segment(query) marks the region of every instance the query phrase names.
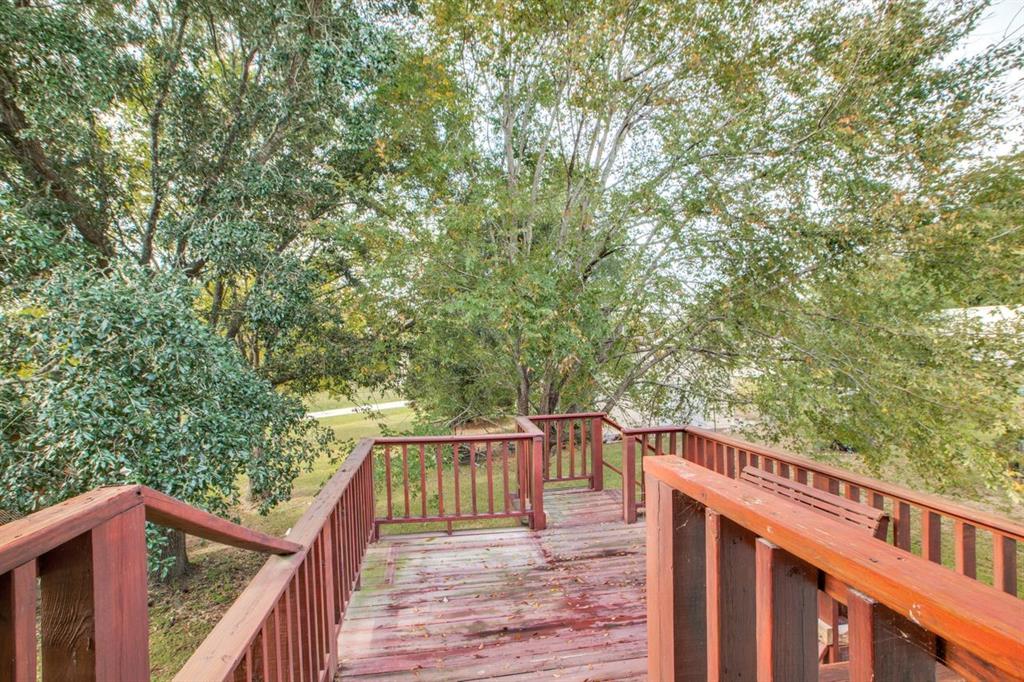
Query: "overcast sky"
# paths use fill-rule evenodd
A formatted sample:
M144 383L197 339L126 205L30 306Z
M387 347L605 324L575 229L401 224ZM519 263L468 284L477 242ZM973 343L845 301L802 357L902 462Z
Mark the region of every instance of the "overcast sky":
M974 33L970 37L962 52L958 56L966 56L979 53L996 44L1024 37L1024 0L996 0L986 12ZM1016 125L1016 130L1010 134L1011 139L1019 143L1024 141L1024 130L1021 125L1024 121L1024 111L1008 112L1008 123ZM1018 98L1024 93L1024 69L1018 68L1007 74L1007 86L1017 93ZM1005 153L1010 151L1011 143L991 150L995 153Z

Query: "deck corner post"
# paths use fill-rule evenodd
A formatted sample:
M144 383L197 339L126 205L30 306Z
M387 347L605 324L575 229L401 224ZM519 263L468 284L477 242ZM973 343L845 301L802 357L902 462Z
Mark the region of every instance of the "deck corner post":
M591 448L592 460L592 489L595 491L603 491L603 481L603 419L600 415L592 418Z
M650 680L703 681L707 679L706 533L705 507L648 474L646 478L647 587L648 676Z
M627 432L623 438L622 482L623 521L628 524L635 523L637 519L636 500L636 456L635 452L636 438Z
M544 454L543 439L540 435L532 439L531 465L530 469L531 507L531 526L533 530L544 530L546 526L546 519L543 502L543 493L544 483L543 472Z
M117 515L42 557L39 566L41 585L41 656L43 680L136 680L149 679L147 567L145 529L145 508L139 504Z

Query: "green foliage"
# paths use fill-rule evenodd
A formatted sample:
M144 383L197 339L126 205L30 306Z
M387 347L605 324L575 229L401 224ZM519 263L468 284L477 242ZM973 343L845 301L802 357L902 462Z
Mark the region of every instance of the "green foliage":
M348 3L193 3L174 0L136 5L99 1L41 3L0 1L0 383L2 387L1 504L30 510L105 483L142 482L221 514L237 501L242 474L263 511L287 497L297 472L322 450L330 433L305 419L297 395L321 389L342 393L386 382L390 366L374 358L383 347L351 311L362 262L373 258L382 178L395 171L374 152L386 110L379 105L378 84L404 63L400 45L387 25L389 8L361 8Z
M326 445L298 401L278 394L248 368L238 353L191 314L193 291L175 274L154 274L134 265L105 275L63 268L4 307L0 351L3 365L0 459L2 506L27 511L56 502L96 486L129 482L142 483L223 514L238 500L238 477L248 474L255 489L267 492L260 500L264 509L287 497L293 479Z
M456 154L439 148L429 183L436 188L437 167L448 169L448 192L413 195L419 219L403 227L383 280L402 293L378 299L387 328L403 335L409 396L434 419L456 422L484 414L623 406L649 420L686 420L721 411L754 417L760 435L814 449L838 444L856 448L871 467L908 466L936 487L977 482L1004 489L1016 441L1022 436L1020 321L995 328L960 322L947 309L1023 303L1019 155L993 153L1006 147L1020 101L1001 79L1022 60L1022 40L1011 36L975 57L954 57L987 6L982 2L872 4L820 0L794 3L557 1L545 3L435 1L425 6L431 57L455 87L442 104L445 137L470 142Z

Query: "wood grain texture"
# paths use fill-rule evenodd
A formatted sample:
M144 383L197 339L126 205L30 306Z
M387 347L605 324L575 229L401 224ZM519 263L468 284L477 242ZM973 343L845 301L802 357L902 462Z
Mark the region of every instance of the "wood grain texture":
M748 484L723 477L674 457L648 458L644 462L645 471L777 545L808 563L821 568L838 580L868 595L944 639L948 652L950 646L968 652L1009 676L1024 677L1024 646L1019 635L1024 629L1024 610L1017 599L959 575L941 566L889 546L831 519L817 516L810 518L803 507L779 498L766 506L764 492Z
M807 507L818 513L823 514L857 527L862 527L875 537L884 537L884 523L888 516L886 511L848 500L832 493L817 489L781 476L775 475L750 467L745 467L740 474L740 480L753 484Z
M41 655L43 680L136 680L148 678L148 631L144 510L137 505L46 554L39 561L41 584Z
M756 543L756 623L757 681L762 682L812 682L817 679L818 667L817 612L817 573L810 565L763 538L757 538Z
M96 489L14 521L0 526L0 575L31 560L88 531L103 522L134 506L142 504L141 486L116 486Z
M593 492L582 489L549 491L544 499L551 526L542 533L519 528L456 531L453 535L425 534L387 536L369 549L364 567L363 589L353 595L339 639L342 680L416 680L441 682L451 680L642 680L646 669L644 574L644 524L623 525L616 491Z
M712 510L706 510L707 556L706 560L707 654L707 677L708 681L753 681L756 677L757 665L756 650L752 643L756 641L755 572L755 539L753 535Z
M704 438L743 449L753 454L767 455L779 461L785 462L798 469L829 477L871 492L879 497L884 496L905 501L920 509L929 509L940 513L947 518L958 519L1019 540L1024 540L1024 526L1009 519L960 505L941 497L891 484L837 468L788 452L765 446L752 444L728 435L686 425L685 430L688 436Z
M848 595L850 681L855 682L870 682L886 680L933 680L936 674L935 648L935 637L915 624L899 616L872 599L855 590L849 590Z
M665 679L701 681L707 677L706 527L705 508L652 478L647 487L647 545L650 552L647 563L649 678Z

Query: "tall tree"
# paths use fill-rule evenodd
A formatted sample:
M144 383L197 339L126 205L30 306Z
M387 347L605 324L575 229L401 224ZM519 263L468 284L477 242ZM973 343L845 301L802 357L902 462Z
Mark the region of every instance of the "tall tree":
M324 447L323 433L309 424L295 395L318 387L340 391L384 380L387 369L361 359L375 347L366 326L350 325L346 318L361 259L369 258L381 177L392 170L374 150L380 117L375 85L396 63L396 39L378 10L344 1L265 3L162 0L141 3L0 1L0 206L3 235L0 313L3 326L0 502L26 511L99 484L137 480L222 513L237 499L239 474L246 474L263 509L286 496L296 472Z
M658 418L686 418L716 408L757 407L765 436L856 446L873 465L908 457L937 484L983 473L988 484L1003 483L1013 435L1021 432L1019 364L1008 364L1021 329L1011 324L983 335L955 333L942 310L978 302L1021 304L1019 232L1011 201L1020 158L989 159L990 151L1006 133L1003 115L1019 103L1000 80L1022 57L1022 40L1011 38L975 57L953 57L987 5L982 2L842 2L827 0L785 3L619 1L502 3L438 0L427 5L433 56L451 72L473 147L452 170L448 196L428 196L420 228L406 232L413 253L429 253L425 262L403 263L405 300L388 300L410 333L407 388L425 410L451 420L498 412L625 406ZM961 281L979 268L1000 289L984 297L954 295L938 262L949 255ZM871 368L872 381L835 378L838 365ZM878 391L900 396L884 407L899 418L879 419ZM979 406L951 420L941 415L972 399ZM917 415L928 421L928 428L904 429ZM1004 214L995 224L987 220L996 204ZM959 246L986 243L983 254ZM878 350L897 344L899 349L880 358ZM877 336L859 345L868 328Z

